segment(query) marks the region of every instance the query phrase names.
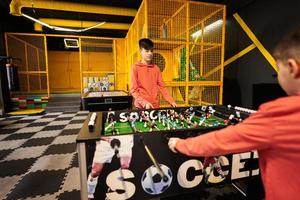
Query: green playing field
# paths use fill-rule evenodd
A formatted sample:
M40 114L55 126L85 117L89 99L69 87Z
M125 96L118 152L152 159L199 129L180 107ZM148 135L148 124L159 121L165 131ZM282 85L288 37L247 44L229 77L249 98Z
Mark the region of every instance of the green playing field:
M196 127L193 125L189 125L186 120L182 121L178 119L177 121L165 120L165 124L163 125L162 121L155 120L154 122L156 126L153 126L153 128L150 128L151 124L153 124L153 121L149 122L135 121L134 125L138 133L148 133L154 131L165 131L180 130L184 130L198 128L213 127L224 126L224 120L216 116L212 116L206 119L207 118L202 117L194 116L191 121L194 122L192 123L197 122L198 125ZM115 135L134 134L134 130L131 126L130 122L116 122L114 125ZM114 135L113 134L113 126L108 126L110 125L109 123L105 123L104 128L105 129L103 135L108 136Z

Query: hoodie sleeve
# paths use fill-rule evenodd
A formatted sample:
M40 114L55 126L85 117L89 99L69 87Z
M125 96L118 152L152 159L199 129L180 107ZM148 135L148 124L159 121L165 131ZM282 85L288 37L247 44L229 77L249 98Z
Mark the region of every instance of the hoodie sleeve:
M175 148L180 152L187 155L192 156L212 156L223 155L231 153L246 152L246 151L266 149L271 147L273 139L273 134L275 131L272 126L266 126L266 124L270 124L270 117L264 112L258 112L253 114L248 118L241 123L234 126L230 126L221 130L215 131L195 137L186 139L185 140L181 139L177 141Z
M165 84L162 78L162 75L159 68L156 66L158 72L156 73L158 73L158 77L157 84L160 91L166 101L170 103L170 104L175 102L174 100L169 93L165 86Z
M141 105L142 105L143 108L147 102L147 101L142 98L139 92L139 90L137 80L138 77L137 73L135 64L132 68L131 75L131 84L132 82L131 91L131 95L134 97L136 104Z

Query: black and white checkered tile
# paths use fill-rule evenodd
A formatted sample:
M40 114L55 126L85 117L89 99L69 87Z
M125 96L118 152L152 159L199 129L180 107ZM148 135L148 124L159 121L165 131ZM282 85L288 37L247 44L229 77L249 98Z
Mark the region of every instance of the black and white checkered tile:
M64 112L48 113L43 115L23 116L0 118L0 199L37 199L42 200L51 199L80 199L80 187L78 161L76 150L76 137L87 116L88 112L84 111L80 111L76 113L72 112Z

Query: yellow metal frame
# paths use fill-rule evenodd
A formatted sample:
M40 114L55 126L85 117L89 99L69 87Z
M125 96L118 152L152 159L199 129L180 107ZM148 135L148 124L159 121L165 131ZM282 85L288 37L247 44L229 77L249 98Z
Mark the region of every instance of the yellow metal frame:
M46 76L47 88L47 96L49 99L51 93L50 89L49 74L48 55L47 44L47 37L59 37L78 38L79 40L79 62L80 70L79 68L80 74L80 85L81 89L80 90L82 94L83 92L83 75L86 74L114 74L114 79L116 82L118 77L117 74L124 74L129 73L125 71L123 72L117 72L116 69L117 61L116 44L115 40L124 40L124 38L97 37L91 36L64 35L54 34L50 34L20 33L9 32L5 33L5 40L7 56L11 56L7 54L9 53L8 49L8 36L13 38L25 44L25 51L24 49L26 60L26 71L20 71L17 73L26 75L27 79L27 86L28 90L26 93L31 94L29 93L34 92L36 93L38 91L30 91L30 88L29 75L36 75L40 76L40 74L44 74ZM82 61L82 47L81 43L82 39L91 39L108 40L112 40L113 42L112 48L113 50L113 65L114 70L112 71L106 71L102 70L96 71L85 71L83 70ZM44 43L44 49L40 49L44 51L45 55L45 60L46 70L33 71L29 71L28 67L27 54L27 50L26 45L30 46L38 51L38 47L35 46L26 42L19 38L14 36L34 36L43 37ZM41 80L39 80L40 86L39 86L41 89ZM38 66L38 69L40 69L40 66ZM39 56L38 59L40 59Z
M197 104L203 104L207 103L214 104L222 104L223 94L223 78L225 31L225 24L226 18L225 6L216 4L179 0L143 0L141 5L129 30L126 36L126 42L127 68L129 72L132 65L140 58L138 46L138 40L144 37L151 39L154 43L154 49L155 53L160 54L161 63L165 65L162 74L166 84L166 87L176 93L175 96L179 96L183 100L178 100L177 104L187 106L191 104L189 97L191 88L196 87L208 88L208 93L202 88L201 98L197 100ZM222 20L223 24L218 30L218 32L214 33L210 36L206 35L205 28L218 19ZM206 78L206 80L192 80L190 68L192 65L198 69L200 77ZM181 73L182 65L185 65L184 74L185 78L184 80L176 73ZM196 39L190 35L199 29L201 33ZM212 59L216 59L218 64L215 66L213 61L208 56L213 55ZM204 11L204 14L195 15L196 11ZM214 34L221 39L208 38L213 37ZM206 102L208 98L213 102ZM163 30L166 26L168 29ZM180 59L184 57L184 61ZM196 57L196 61L192 60ZM213 73L208 72L213 71Z
M18 73L21 74L26 75L27 92L25 92L29 94L32 92L39 93L39 91L42 91L41 86L42 88L41 76L39 75L43 74L47 76L47 61L46 64L46 71L40 70L40 65L39 58L40 60L39 50L40 48L32 44L28 43L28 42L17 37L15 37L15 35L30 36L35 36L40 37L44 35L28 34L22 33L5 33L5 40L7 56L9 56L8 53L9 53L8 38L9 37L24 44L25 62L25 66L26 70L24 71L20 71L19 69ZM36 50L37 56L37 64L38 70L36 71L30 71L28 67L29 67L28 58L28 52L27 47L30 47L34 49L35 52ZM38 91L32 91L30 88L30 76L38 76L39 78L38 83L39 81L39 86L40 90ZM49 92L47 88L47 95L49 98ZM13 93L17 94L20 92L14 92ZM47 60L47 57L45 57L45 60ZM46 45L46 43L43 44ZM43 92L42 92L40 93L45 93Z
M269 53L251 30L244 21L238 14L239 13L235 13L233 16L242 28L244 31L255 45L265 58L273 68L276 72L278 72L278 68L275 60L270 53Z

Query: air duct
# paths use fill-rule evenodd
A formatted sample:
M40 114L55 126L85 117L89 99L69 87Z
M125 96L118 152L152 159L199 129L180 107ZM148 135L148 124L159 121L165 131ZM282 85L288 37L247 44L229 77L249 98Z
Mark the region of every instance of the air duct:
M85 28L93 26L97 22L89 21L80 21L72 20L56 19L40 18L39 20L43 22L52 26L66 27L81 28ZM124 30L128 30L130 26L130 24L122 23L116 23L106 22L106 23L100 26L94 28L101 29L105 29ZM42 31L42 25L38 23L34 23L34 30L37 31Z
M84 4L68 2L57 1L41 0L34 0L36 1L28 0L12 0L10 4L10 14L16 16L20 16L22 15L21 10L23 7L41 9L59 10L61 11L80 12L85 13L104 14L109 15L130 16L134 17L135 16L137 11L135 9L125 8L106 6L101 6L88 4Z

